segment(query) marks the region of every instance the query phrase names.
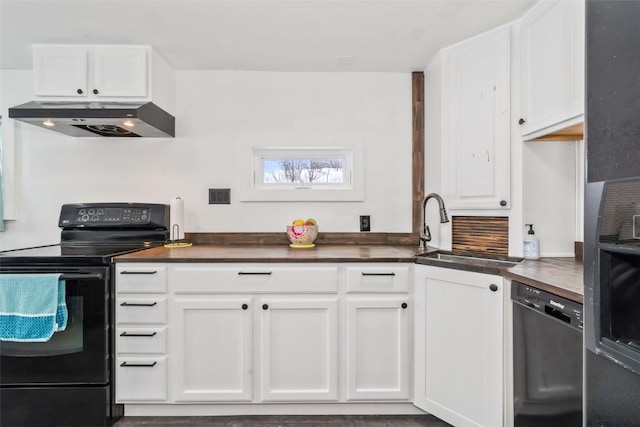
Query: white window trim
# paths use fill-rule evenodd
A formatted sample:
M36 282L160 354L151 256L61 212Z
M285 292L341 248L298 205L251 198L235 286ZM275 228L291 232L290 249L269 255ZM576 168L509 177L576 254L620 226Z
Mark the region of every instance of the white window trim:
M248 147L242 157L242 162L247 165L244 169L243 184L239 192L239 199L244 202L281 201L364 201L363 162L362 149L358 147ZM312 156L324 157L332 155L344 155L351 160L346 162L344 172L349 175L350 181L343 184L323 184L309 185L292 183L279 185L263 184L257 178L262 176L262 157L275 157L283 155L307 157Z

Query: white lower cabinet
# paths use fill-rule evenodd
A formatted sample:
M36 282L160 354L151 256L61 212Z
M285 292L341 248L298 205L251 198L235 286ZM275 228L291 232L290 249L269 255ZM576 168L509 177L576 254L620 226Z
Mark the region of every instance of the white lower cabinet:
M503 280L501 276L421 265L415 265L415 378L414 405L458 427L471 426L503 426Z
M261 382L262 386L261 401L338 401L338 332L337 297L327 298L307 298L261 298L259 304L261 312L259 341L260 339Z
M346 377L346 399L351 401L364 400L408 400L410 396L410 361L409 300L408 295L389 297L348 297L346 302L347 344Z
M139 264L134 266L116 265L116 308L115 313L116 333L115 346L116 356L115 379L116 403L164 403L168 400L167 311L167 297L166 293L167 283L164 266L153 264Z
M411 344L413 263L303 263L244 264L222 263L176 263L144 264L122 263L117 265L116 356L117 402L151 409L151 404L185 404L187 409L208 404L274 403L319 403L411 402Z
M172 374L173 380L174 400L180 402L223 401L251 401L253 397L252 388L252 366L253 362L252 341L252 303L250 298L213 298L208 296L203 298L174 298L171 310L172 347L174 359Z

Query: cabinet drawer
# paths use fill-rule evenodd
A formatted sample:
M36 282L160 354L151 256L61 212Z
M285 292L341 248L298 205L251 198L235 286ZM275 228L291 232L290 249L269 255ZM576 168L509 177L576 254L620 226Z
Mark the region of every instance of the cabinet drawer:
M387 265L373 264L370 266L362 265L354 267L346 267L347 279L347 292L365 292L384 293L409 292L410 272L410 266Z
M119 296L116 300L116 320L117 324L163 324L167 322L167 300L165 296L150 296L140 297L134 296L130 297L124 296Z
M166 353L166 328L150 328L128 327L118 327L116 333L116 352L119 354L162 354Z
M135 401L165 401L167 398L167 366L166 357L118 357L116 360L116 402L121 403Z
M184 265L172 267L170 272L172 291L179 293L237 293L241 292L268 293L288 292L303 293L335 293L338 289L338 266L322 267L311 266L279 267L267 264L263 265L252 264L243 266L225 267L216 267L193 265Z
M155 265L138 265L125 264L116 266L116 291L119 293L159 293L166 292L167 287L166 274L166 267Z

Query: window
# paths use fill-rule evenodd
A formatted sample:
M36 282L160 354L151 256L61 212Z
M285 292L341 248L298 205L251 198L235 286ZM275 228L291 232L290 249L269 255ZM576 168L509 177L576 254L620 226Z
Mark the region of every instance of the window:
M354 148L252 148L252 162L253 168L251 188L242 193L242 199L249 201L296 201L300 200L313 201L339 201L362 200L362 184L358 170L362 170L360 156L354 156Z
M351 150L339 149L310 149L306 150L276 149L254 149L254 163L256 167L255 182L256 187L281 189L286 188L347 188L351 187L351 167L352 159Z

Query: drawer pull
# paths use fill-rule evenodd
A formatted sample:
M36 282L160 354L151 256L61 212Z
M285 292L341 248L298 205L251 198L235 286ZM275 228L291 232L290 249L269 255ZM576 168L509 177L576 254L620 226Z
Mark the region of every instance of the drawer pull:
M120 274L135 275L152 275L157 273L157 271L128 271L124 270L126 271L121 271Z
M408 306L408 304L406 303L402 303L401 305L402 309L406 309Z
M148 303L129 303L125 301L120 304L120 306L140 307L152 307L158 304L156 303L158 302Z
M154 367L157 363L158 362L154 362L149 364L135 364L127 363L126 361L122 363L121 362L120 367Z
M120 334L121 337L152 337L158 334L156 333L158 332L153 332L149 334L141 333L129 333L125 331Z
M273 273L271 272L244 272L240 271L239 273L238 271L238 275L270 275Z
M394 272L386 273L372 273L362 272L362 276L395 276L395 274Z

